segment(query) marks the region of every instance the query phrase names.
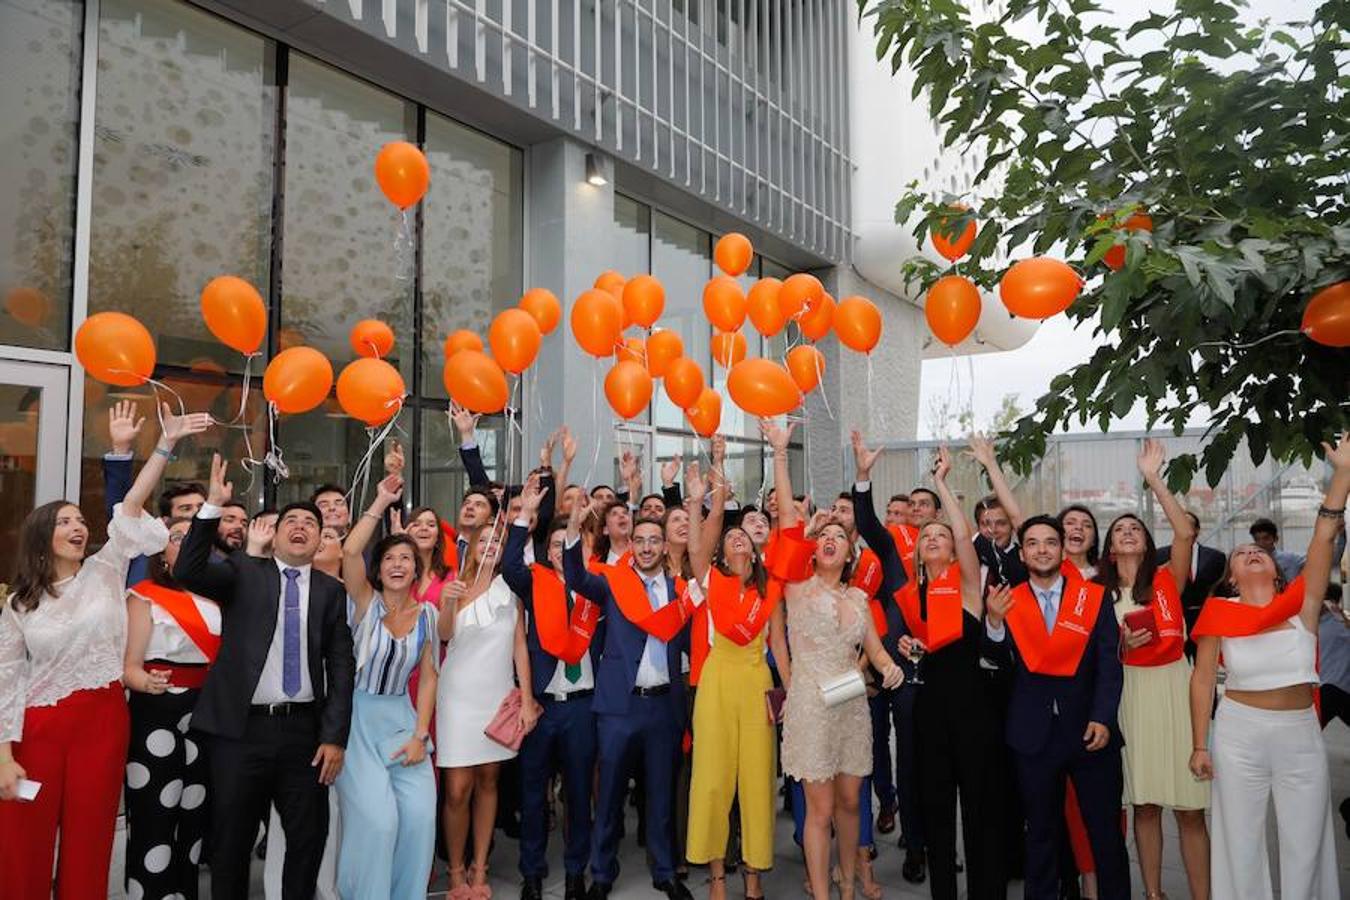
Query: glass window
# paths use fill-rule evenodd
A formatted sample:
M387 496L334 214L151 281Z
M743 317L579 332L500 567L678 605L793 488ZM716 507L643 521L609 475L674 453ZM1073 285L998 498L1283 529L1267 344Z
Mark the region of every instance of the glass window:
M266 295L270 261L274 129L276 93L267 40L183 3L152 3L141 0L104 0L100 7L99 60L89 276L89 311L118 310L138 316L157 339L159 362L186 366L214 361L236 371L243 366L239 354L216 341L202 321L198 297L203 286L216 275L231 274L246 279Z
M650 272L663 282L667 302L661 321L662 328L679 331L683 340L686 356L699 363L707 383L712 383L710 342L712 332L702 310L702 292L712 270L712 244L710 234L657 211L651 214L653 233ZM683 411L676 407L661 389L654 394L654 423L659 426L683 429L688 427Z
M364 318L380 318L392 328L397 339L389 361L400 369L407 384L412 385L413 334L412 327L414 253L404 234L411 235L413 215L402 216L380 191L373 172L375 154L386 142L409 139L414 130L414 108L403 100L298 53L290 53L287 84L283 295L281 305L282 322L288 333L328 355L337 370L355 357L347 338L352 325Z
M615 231L612 247L613 266L628 277L648 272L650 268L651 211L649 207L629 197L615 193L613 203ZM669 289L667 289L667 308L669 308Z
M522 292L523 203L522 198L522 156L519 151L443 117L428 112L426 120L426 153L431 169L431 187L423 206L423 396L446 397L442 375L444 339L454 330L469 329L486 339L488 327L498 311L515 306Z
M6 110L0 124L0 284L4 313L0 315L0 344L62 350L68 347L76 180L83 4L58 0L0 0L0 109Z
M420 410L421 421L421 485L418 505L431 505L443 518L454 520L464 492L470 485L459 455L460 442L443 408L426 407ZM484 416L477 424L477 441L488 476L495 480L501 480L504 419L500 416Z

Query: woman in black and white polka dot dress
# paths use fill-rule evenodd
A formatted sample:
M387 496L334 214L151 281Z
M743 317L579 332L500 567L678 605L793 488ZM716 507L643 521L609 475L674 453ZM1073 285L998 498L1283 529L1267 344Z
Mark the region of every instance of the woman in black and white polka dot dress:
M181 519L171 523L166 550L150 559L150 578L133 586L128 593L128 639L123 682L132 691L129 702L131 728L126 777L126 889L128 900L195 900L198 895L198 867L209 819L207 799L207 763L201 746L189 734L191 716L207 672L219 647L221 616L216 603L182 590L169 575L191 520Z

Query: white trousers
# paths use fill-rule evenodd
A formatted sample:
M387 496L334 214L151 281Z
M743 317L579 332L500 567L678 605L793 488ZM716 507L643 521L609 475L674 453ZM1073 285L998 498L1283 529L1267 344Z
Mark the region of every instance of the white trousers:
M1273 893L1267 850L1267 807L1273 794L1276 817L1281 897L1305 900L1340 900L1329 789L1329 769L1315 709L1279 711L1263 710L1225 699L1218 706L1213 729L1212 757L1214 766L1211 859L1212 897L1228 900L1271 900Z
M329 807L329 828L319 871L315 896L316 900L340 900L337 888L337 858L341 835L340 812L336 789L327 790ZM264 865L264 893L266 900L282 900L282 876L286 845L285 836L277 808L271 807L267 833L267 844Z

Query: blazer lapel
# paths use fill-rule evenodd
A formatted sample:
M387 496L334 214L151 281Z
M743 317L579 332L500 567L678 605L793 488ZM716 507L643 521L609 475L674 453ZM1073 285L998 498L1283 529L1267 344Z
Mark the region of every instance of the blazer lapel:
M316 699L323 699L325 692L325 683L323 679L322 653L325 607L323 586L318 581L320 574L311 567L307 605L307 659L313 689Z

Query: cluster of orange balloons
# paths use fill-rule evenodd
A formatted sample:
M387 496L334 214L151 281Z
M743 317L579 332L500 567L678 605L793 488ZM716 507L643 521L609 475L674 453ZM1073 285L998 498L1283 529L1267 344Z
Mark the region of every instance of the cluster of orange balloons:
M545 288L530 288L521 298L516 307L500 311L489 327L487 350L480 336L469 330L458 330L446 338L444 346L446 360L443 369L443 380L447 391L455 402L476 413L497 413L506 407L510 394L506 374L521 375L536 361L545 335L555 330L561 319L562 307L556 296Z

